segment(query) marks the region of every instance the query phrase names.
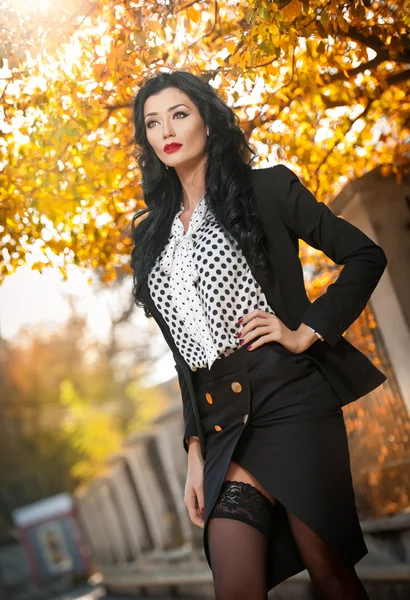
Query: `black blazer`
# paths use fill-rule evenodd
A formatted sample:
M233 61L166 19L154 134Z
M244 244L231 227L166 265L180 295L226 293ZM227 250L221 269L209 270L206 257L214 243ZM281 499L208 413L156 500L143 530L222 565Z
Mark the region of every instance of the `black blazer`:
M363 311L387 264L387 260L383 249L352 224L336 215L323 203L317 201L292 170L281 164L272 167L252 170L253 187L255 191L259 216L267 238L270 269L267 275L260 268L252 269L252 273L264 292L269 304L281 321L290 329L296 330L302 321L323 335L324 341L317 340L303 353L315 362L327 378L343 406L361 397L383 383L387 378L365 355L341 336ZM173 354L182 396L185 427L183 441L184 450L188 451L185 437L199 436L202 455L205 460L205 442L192 381L192 371L176 347L168 326L152 300L146 279L141 287L143 300L160 328ZM298 254L299 239L320 250L338 265L344 265L336 281L327 287L327 291L313 302L308 299L305 288L302 267Z

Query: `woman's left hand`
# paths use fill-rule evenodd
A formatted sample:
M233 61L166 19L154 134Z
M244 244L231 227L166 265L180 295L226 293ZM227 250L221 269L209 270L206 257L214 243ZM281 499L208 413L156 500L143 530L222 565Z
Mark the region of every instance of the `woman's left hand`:
M242 327L239 338L244 340L244 343L252 342L250 351L268 342L274 341L278 342L291 351L295 353L299 353L303 352L319 339L314 332L302 322L297 330L291 330L275 315L259 309L257 309L242 317L240 324Z

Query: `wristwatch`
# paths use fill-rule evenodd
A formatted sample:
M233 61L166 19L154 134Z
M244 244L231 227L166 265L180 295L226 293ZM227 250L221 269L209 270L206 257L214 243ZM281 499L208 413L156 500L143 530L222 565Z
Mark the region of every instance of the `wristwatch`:
M312 329L310 330L316 334L316 336L321 340L319 341L324 341L324 338L316 331L311 327L305 323L304 324L310 329Z

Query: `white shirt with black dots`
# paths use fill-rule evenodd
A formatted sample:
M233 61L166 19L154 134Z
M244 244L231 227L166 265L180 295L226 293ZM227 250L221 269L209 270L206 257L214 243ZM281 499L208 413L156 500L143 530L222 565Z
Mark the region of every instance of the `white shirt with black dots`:
M207 205L205 194L193 211L186 235L179 216L183 210L183 204L175 216L167 242L148 276L148 285L152 299L169 327L175 343L184 359L194 372L197 368L211 367L214 361L232 353L240 346L237 335L242 328L238 323L239 318L259 308L274 315L259 284L254 278L245 258L235 240L224 231Z

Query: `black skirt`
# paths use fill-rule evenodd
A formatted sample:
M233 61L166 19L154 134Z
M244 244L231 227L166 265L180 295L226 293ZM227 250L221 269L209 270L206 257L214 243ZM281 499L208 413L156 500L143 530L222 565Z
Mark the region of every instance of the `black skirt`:
M193 372L192 377L206 441L206 450L204 468L204 519L203 540L205 556L211 569L206 527L232 459L242 466L275 498L274 517L268 540L267 590L306 568L292 533L286 511L291 511L330 546L347 566L353 566L368 552L359 523L350 468L350 458L342 405L318 364L306 355L293 353L277 342L269 342L248 352L249 342L231 354L215 361L210 370L204 367Z

